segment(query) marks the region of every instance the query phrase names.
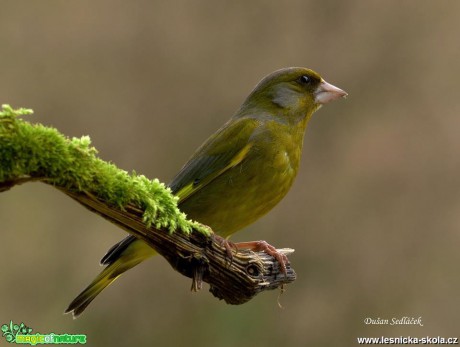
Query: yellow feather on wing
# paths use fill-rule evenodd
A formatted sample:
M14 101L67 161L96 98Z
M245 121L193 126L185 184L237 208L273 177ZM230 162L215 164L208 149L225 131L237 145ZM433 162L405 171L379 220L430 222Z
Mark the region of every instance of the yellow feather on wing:
M245 158L252 146L252 143L249 143L241 149L232 159L228 165L222 169L213 173L213 174L209 175L204 179L200 181L195 181L191 182L179 190L176 194L179 198L179 203L184 201L190 196L195 193L199 190L204 187L218 177L224 172L236 166L242 162Z

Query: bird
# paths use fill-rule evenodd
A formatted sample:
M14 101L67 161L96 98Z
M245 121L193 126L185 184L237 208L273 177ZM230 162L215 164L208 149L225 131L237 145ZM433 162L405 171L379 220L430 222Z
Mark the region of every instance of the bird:
M230 119L198 148L168 185L172 192L179 198L177 207L190 218L208 226L223 240L257 220L268 212L287 194L293 183L299 168L304 136L308 124L313 114L323 105L331 101L348 96L345 91L327 82L317 73L311 69L300 67L291 67L278 70L265 77L259 82ZM111 247L101 261L105 268L70 304L64 313L72 313L74 318L78 317L102 290L108 286L122 274L157 253L141 239L131 235ZM252 241L233 244L239 247L268 252L282 262L286 259L265 241Z

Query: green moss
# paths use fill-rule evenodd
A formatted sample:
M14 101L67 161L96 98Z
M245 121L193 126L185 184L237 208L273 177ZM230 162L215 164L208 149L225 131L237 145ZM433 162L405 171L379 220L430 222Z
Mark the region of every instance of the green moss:
M196 230L205 234L210 234L209 230L198 223L186 219L186 215L179 210L177 206L178 198L172 195L171 190L157 179L150 180L142 175L138 175L134 172L129 173L116 167L114 164L106 162L97 157L97 150L92 146L89 136L69 139L53 128L27 122L19 117L33 114L32 110L22 108L15 110L8 105L3 105L0 114L0 183L15 180L22 177L31 177L45 180L49 183L71 191L88 192L103 200L109 205L122 209L129 204L134 205L144 211L143 220L148 227L153 226L171 231L180 230L186 233Z

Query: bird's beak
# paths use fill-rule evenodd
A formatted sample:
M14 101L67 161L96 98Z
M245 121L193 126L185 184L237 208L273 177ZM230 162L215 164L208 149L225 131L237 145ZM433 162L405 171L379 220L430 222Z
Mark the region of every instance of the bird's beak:
M346 92L339 88L322 80L320 84L314 93L316 103L321 104L321 105L337 99L341 97L345 97L348 95Z

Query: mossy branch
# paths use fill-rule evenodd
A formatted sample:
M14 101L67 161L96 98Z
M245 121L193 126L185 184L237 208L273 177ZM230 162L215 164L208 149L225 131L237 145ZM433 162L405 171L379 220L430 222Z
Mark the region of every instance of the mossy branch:
M142 239L168 260L172 267L184 275L193 279L192 290L200 289L202 281L208 282L211 287L210 291L217 297L233 304L244 303L263 290L276 288L295 279L295 273L288 264L287 275L280 275L278 265L272 257L265 254L242 250L235 254L230 262L224 249L218 245L210 228L194 221L187 220L186 215L179 210L177 203L178 198L171 194L171 190L157 179L149 180L145 176L120 170L114 164L105 162L96 156L97 152L87 136L69 139L55 129L38 124L32 125L19 117L33 113L28 109L13 110L9 105L3 105L0 114L0 192L5 191L16 185L31 181L40 181L57 188L89 209L116 224L128 232ZM284 253L292 253L288 248Z

